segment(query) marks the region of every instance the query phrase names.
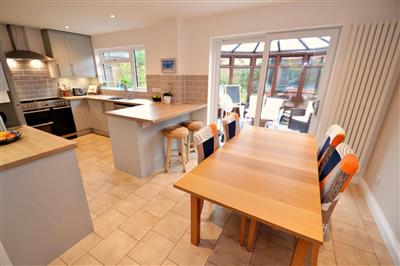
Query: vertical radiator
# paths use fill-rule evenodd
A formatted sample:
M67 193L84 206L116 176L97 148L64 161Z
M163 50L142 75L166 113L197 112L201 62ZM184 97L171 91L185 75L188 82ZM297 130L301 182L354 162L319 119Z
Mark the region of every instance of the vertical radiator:
M346 141L352 147L359 157L361 165L361 172L365 166L364 161L367 159L378 134L384 118L383 114L386 110L393 92L394 82L399 76L400 45L399 41L400 29L399 21L386 21L384 22L377 22L354 25L345 60L344 68L341 74L341 81L340 86L341 90L333 122L337 123L345 129L346 133Z

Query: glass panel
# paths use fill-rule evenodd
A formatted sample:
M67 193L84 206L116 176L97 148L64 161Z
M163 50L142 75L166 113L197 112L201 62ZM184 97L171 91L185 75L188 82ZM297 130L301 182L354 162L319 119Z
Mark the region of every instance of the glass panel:
M230 59L231 58L225 58L221 57L221 61L220 64L223 65L229 65Z
M260 68L254 68L253 76L252 91L252 95L257 95L259 82L260 74Z
M103 59L108 60L114 60L125 59L129 59L129 52L125 51L115 51L113 52L106 52L101 55L103 55Z
M274 65L275 63L276 58L274 57L269 57L268 64L270 65Z
M311 56L309 59L309 60L308 64L313 65L319 64L323 64L325 61L325 56L323 55L319 55L317 56Z
M321 38L325 40L328 42L330 42L331 38L330 36L325 36Z
M286 98L289 101L295 101L295 96L296 98L302 68L300 67L286 67L284 68L280 67L279 66L277 83L275 92L272 96L277 96L282 98Z
M233 71L232 85L236 85L237 84L241 85L241 102L246 102L247 96L248 83L250 71L250 68L234 68Z
M222 45L221 47L221 51L224 52L231 52L236 48L238 44L229 44L225 45Z
M303 57L282 57L281 60L280 64L283 65L301 65L303 62Z
M234 61L234 65L237 66L249 66L250 64L250 58L235 58Z
M302 94L303 100L314 100L316 97L318 90L318 88L322 67L307 67L305 71L305 79Z
M264 52L265 43L264 42L260 42L257 48L256 49L257 54L258 52L262 52L260 53Z
M278 46L278 42L277 40L273 40L271 43L270 47L270 51L273 52L279 51Z
M273 78L274 72L274 68L268 67L267 72L266 82L265 85L265 89L264 89L266 97L267 96L271 96L271 91Z
M256 48L257 43L243 43L234 51L237 52L254 52Z
M258 66L262 65L262 58L256 58L256 65Z
M302 43L297 39L286 39L282 40L279 40L280 47L281 51L299 50L306 50L306 46L305 48Z
M129 88L131 88L133 84L132 81L132 71L131 64L129 63L117 63L115 64L103 64L104 77L107 84L107 87L116 87L121 90L123 90L123 86L124 84Z
M135 55L136 73L137 81L137 87L142 88L146 88L146 65L145 54L145 50L136 50L134 51Z
M220 91L222 87L222 91L223 93L224 85L225 85L229 84L229 68L220 68Z
M324 41L319 38L315 37L311 37L309 38L301 38L301 39L309 49L318 49L327 48L329 45L330 44Z

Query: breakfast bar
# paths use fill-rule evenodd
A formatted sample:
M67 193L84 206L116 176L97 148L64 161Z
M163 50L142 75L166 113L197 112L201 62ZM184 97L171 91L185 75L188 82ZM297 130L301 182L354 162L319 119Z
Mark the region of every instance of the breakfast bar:
M164 139L160 131L169 126L178 124L189 119L194 119L205 122L206 114L206 104L174 104L152 103L154 104L143 105L106 112L108 121L109 132L111 140L115 167L132 175L142 178L162 169L165 155Z

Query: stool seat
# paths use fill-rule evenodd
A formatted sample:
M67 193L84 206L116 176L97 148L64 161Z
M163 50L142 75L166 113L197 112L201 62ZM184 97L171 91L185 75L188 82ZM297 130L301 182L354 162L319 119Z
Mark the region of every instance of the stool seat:
M187 121L181 123L182 126L187 128L190 131L197 131L204 127L204 126L203 122L199 121L191 120Z
M162 134L166 137L175 138L187 138L185 137L189 134L189 130L187 128L180 126L172 126L162 130Z

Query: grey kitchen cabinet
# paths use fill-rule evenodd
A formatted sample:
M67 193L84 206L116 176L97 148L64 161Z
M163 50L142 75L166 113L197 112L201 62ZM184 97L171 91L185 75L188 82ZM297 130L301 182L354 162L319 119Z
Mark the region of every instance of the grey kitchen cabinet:
M79 77L96 77L96 68L94 58L92 45L90 36L46 29L47 30L42 30L42 34L46 55L54 58L55 62L49 62L50 72L53 77L70 77L74 76Z
M82 99L83 100L74 100L70 101L70 103L76 128L78 135L80 135L79 133L85 130L87 130L91 128L90 122L89 119L88 104L86 100Z
M108 135L109 130L108 129L108 125L107 118L105 113L109 111L114 110L114 105L112 102L108 102L88 99L88 108L90 124L91 128L92 128L99 133L103 134Z

